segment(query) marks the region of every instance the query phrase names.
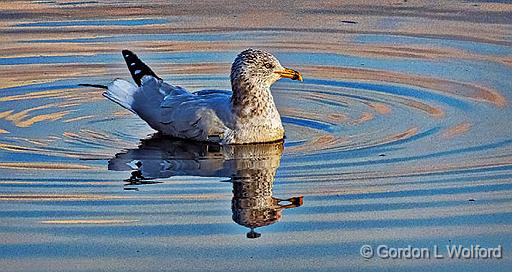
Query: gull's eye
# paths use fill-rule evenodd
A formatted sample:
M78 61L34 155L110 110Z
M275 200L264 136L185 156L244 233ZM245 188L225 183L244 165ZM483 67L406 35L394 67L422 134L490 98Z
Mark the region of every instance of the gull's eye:
M273 69L274 67L274 65L270 63L266 63L264 66L268 69Z

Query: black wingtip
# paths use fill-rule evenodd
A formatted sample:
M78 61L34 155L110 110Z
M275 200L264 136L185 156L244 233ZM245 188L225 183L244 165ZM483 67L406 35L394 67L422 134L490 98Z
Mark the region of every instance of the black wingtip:
M129 70L131 74L133 79L138 86L141 86L141 79L145 76L147 75L152 76L158 79L160 79L149 67L138 58L136 54L129 50L125 49L126 50L122 50L122 53Z
M132 51L126 49L122 50L122 52L123 56L128 55L133 55L131 54L135 55Z
M78 84L78 86L89 87L99 88L104 89L108 89L108 87L104 85L95 84L91 84L81 83L82 84Z

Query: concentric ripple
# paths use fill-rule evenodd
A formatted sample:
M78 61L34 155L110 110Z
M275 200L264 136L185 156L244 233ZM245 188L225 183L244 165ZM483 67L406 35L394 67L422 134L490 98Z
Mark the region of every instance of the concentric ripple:
M508 124L499 123L507 109L508 101L502 92L491 87L471 82L461 82L456 79L434 78L429 75L413 75L393 70L395 59L389 59L390 69L386 71L373 67L344 67L348 57L336 54L310 53L308 57L327 60L324 66L307 60L304 53L280 51L276 49L276 53L282 61L302 70L306 77L303 84L281 81L274 85L273 92L286 128L286 154L293 156L321 156L330 154L336 157L347 156L347 152L365 152L365 157L398 150L409 157L430 156L459 153L468 148L480 151L488 147L508 147ZM128 112L102 99L101 90L77 87L79 82L106 83L108 74L95 74L94 69L90 77L64 78L45 83L21 85L2 89L4 95L0 99L3 137L2 148L7 151L66 158L93 159L109 158L119 150L137 146L140 139L145 138L153 132L143 122ZM236 52L219 52L207 53L181 52L177 53L156 53L147 55L148 62L155 61L155 66L163 68L161 74L170 73L167 80L193 90L210 87L229 89L228 63L202 63L204 59L232 59ZM184 64L167 70L158 60L179 60L185 54L198 56L187 60L192 63L190 68ZM496 127L489 128L481 118L496 120ZM16 69L29 64L12 65L12 59L3 59L5 63ZM429 64L433 70L448 65L443 62ZM60 60L66 65L75 58ZM503 156L506 149L501 149L497 156ZM120 59L119 53L108 58ZM492 133L491 137L480 137L480 135ZM375 61L361 58L362 63ZM410 65L412 70L416 67L413 61ZM427 65L424 61L416 65ZM462 139L470 139L461 144ZM336 63L341 66L328 65Z
M512 80L511 4L477 2L432 6L427 3L389 3L380 5L323 3L298 3L264 9L235 5L217 10L199 3L196 7L163 1L123 1L121 9L107 1L29 1L23 9L17 8L14 0L0 3L0 100L0 219L0 262L9 270L39 270L41 263L49 270L65 270L50 260L56 259L84 270L140 268L155 270L173 265L173 269L203 268L215 258L216 267L223 271L243 259L248 270L272 267L277 270L333 270L380 267L404 269L443 265L473 269L481 263L423 260L416 262L363 262L359 255L360 245L386 243L396 246L442 246L449 241L459 244L479 243L487 246L510 245L512 240L512 121ZM105 84L114 78L130 78L119 50L131 48L164 79L193 91L205 88L229 89L229 67L238 52L248 47L263 48L275 54L283 65L301 71L305 78L302 83L282 79L271 88L287 132L283 151L271 155L272 169L262 169L269 154L204 145L191 146L151 138L154 131L134 115L103 98L100 90L78 86L79 82ZM484 262L496 270L511 264L508 247L504 260ZM258 179L265 179L264 184L234 182ZM257 213L246 206L251 203L258 206Z

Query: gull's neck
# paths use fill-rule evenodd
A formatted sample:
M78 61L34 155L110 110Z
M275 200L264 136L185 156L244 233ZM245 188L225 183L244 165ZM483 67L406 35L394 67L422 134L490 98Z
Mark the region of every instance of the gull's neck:
M258 84L259 82L255 83L248 81L236 81L232 83L232 89L233 93L231 101L234 114L241 119L264 117L269 118L277 112L270 89L269 84Z
M255 84L249 81L242 81L244 84L232 83L232 88L233 94L231 99L233 115L233 134L231 139L228 139L228 142L240 144L243 143L269 142L283 139L284 135L284 131L279 113L276 107L268 84Z

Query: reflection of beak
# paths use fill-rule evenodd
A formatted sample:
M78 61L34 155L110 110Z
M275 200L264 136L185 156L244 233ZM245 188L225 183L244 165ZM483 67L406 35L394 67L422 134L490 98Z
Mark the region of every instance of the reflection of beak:
M289 78L293 80L298 80L303 81L303 78L300 72L294 70L292 69L286 68L284 69L280 71L278 71L274 72L278 74L283 78Z

